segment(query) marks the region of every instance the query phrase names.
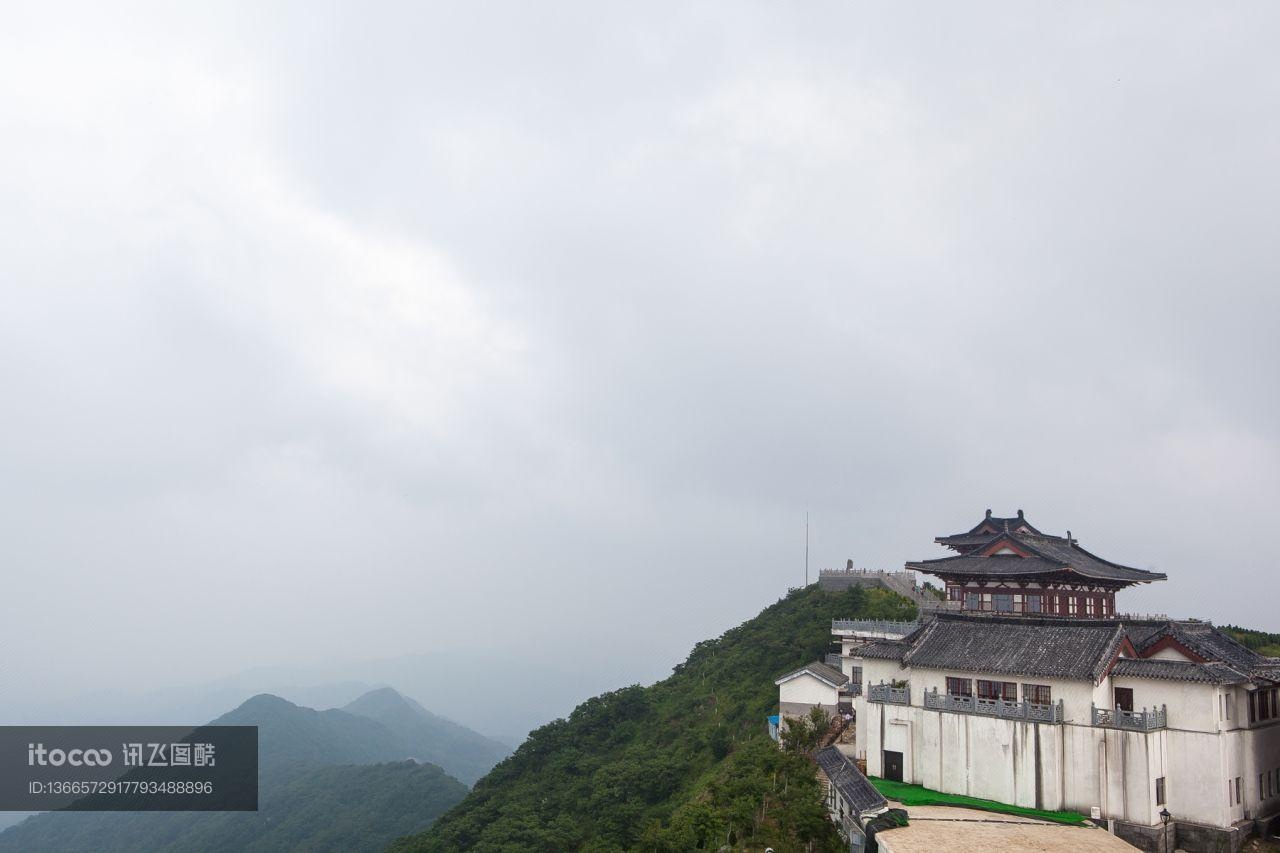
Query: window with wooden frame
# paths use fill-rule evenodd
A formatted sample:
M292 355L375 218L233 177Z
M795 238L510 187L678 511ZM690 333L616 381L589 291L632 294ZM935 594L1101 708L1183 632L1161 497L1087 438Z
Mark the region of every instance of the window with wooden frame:
M1013 612L1013 593L996 593L992 596L993 608L996 612Z
M1038 613L1042 612L1042 597L1037 594L1028 594L1025 598L1025 611L1031 613Z
M1074 595L1070 595L1067 597L1068 609L1068 615L1078 615L1079 609L1079 597Z
M978 679L977 684L977 694L979 698L988 699L1001 699L1011 702L1017 702L1017 684L1013 682L1003 682Z
M1052 705L1051 688L1047 685L1023 684L1023 699L1030 703L1040 705Z
M948 695L957 696L972 697L973 693L972 680L967 678L946 677L946 690Z
M964 594L963 609L968 610L978 610L980 607L980 597L978 593L974 592L967 592Z
M1085 614L1088 616L1092 616L1096 615L1096 600L1093 596L1085 597Z
M1164 776L1156 778L1155 783L1156 805L1164 805L1166 801L1165 794L1165 778Z

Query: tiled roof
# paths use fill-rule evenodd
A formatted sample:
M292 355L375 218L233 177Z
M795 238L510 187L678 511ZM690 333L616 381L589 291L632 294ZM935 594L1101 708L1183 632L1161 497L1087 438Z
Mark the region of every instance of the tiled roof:
M1239 668L1249 670L1265 664L1266 658L1243 645L1210 623L1186 620L1170 622L1167 627L1153 638L1148 638L1146 645L1150 645L1163 636L1170 636L1199 655L1209 660L1223 661Z
M1167 579L1163 573L1147 571L1110 562L1086 551L1072 538L1044 534L1028 522L1020 509L1014 518L994 517L988 509L986 517L967 532L936 538L937 542L960 552L959 556L907 563L907 568L944 576L952 574L983 576L1036 575L1068 572L1092 579L1129 583L1147 582ZM1003 539L1013 543L1019 551L1026 552L1031 556L980 556L978 552Z
M1117 661L1111 672L1112 677L1131 677L1196 682L1214 684L1235 684L1249 682L1248 676L1223 663L1213 662L1201 664L1188 661L1180 661L1157 659L1131 659L1123 658Z
M895 640L882 640L868 643L858 648L854 653L857 657L873 659L896 660L901 661L910 647L906 642Z
M1267 658L1244 646L1208 622L1170 620L1127 622L1121 618L1080 619L941 612L929 616L919 629L900 640L879 640L860 647L855 654L862 658L900 661L903 667L1099 681L1113 662L1115 675L1217 684L1245 683L1252 679L1280 682L1280 658ZM1171 637L1206 661L1202 662L1117 657L1126 638L1141 655L1165 637Z
M856 814L860 815L888 808L887 800L871 784L852 761L835 746L830 746L816 752L815 760L834 788Z
M1087 578L1128 583L1147 582L1166 579L1166 574L1138 569L1109 562L1087 552L1076 543L1059 537L1009 534L1002 533L989 539L993 542L1004 537L1031 554L1025 557L1015 555L981 556L972 552L950 557L906 563L907 568L937 575L1014 576L1070 572Z
M996 618L940 614L915 636L902 660L904 666L1096 681L1102 677L1124 638L1123 629L1116 623L1094 620L1046 620L1017 617Z
M822 662L811 662L800 668L781 675L775 680L775 684L779 684L794 677L807 673L829 684L834 687L838 687L848 682L849 678L841 671Z
M1005 518L992 516L992 511L988 508L984 519L968 531L969 535L980 532L985 526L992 526L999 532L1014 531L1023 526L1036 535L1040 532L1026 520L1023 511L1019 508L1016 517Z

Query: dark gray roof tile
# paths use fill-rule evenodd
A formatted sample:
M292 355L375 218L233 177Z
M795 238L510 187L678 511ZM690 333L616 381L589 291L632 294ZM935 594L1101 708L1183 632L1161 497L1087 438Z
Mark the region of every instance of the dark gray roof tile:
M871 784L852 761L835 746L830 746L816 752L814 759L831 784L850 807L859 815L877 811L888 807L887 800Z
M980 617L969 615L938 614L936 618L914 636L902 661L905 666L973 672L1099 681L1125 638L1118 623L1095 620L1046 620L1021 617Z
M835 686L843 685L849 681L848 676L838 669L821 662L811 662L802 667L783 674L776 679L775 684L802 673L808 673L822 680Z
M1111 670L1112 677L1130 677L1195 682L1213 684L1236 684L1249 682L1248 676L1225 664L1214 662L1202 664L1191 662L1157 659L1120 659Z

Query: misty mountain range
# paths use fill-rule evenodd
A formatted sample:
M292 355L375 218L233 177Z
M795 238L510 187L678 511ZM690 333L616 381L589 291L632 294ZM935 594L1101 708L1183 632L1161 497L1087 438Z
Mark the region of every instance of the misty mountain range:
M362 694L340 709L314 710L270 694L256 695L211 722L224 725L257 725L259 729L259 811L255 813L211 812L207 813L153 812L126 813L62 812L37 815L0 833L0 852L39 850L80 851L214 851L296 849L319 850L379 850L396 837L425 829L433 820L464 797L470 785L511 752L508 746L436 715L391 688L381 688Z
M309 708L340 708L373 689L393 685L406 696L430 696L432 713L458 722L513 747L518 745L529 730L568 713L581 700L611 687L618 674L597 669L535 661L511 668L505 659L460 657L443 654L416 654L348 663L297 667L274 666L254 668L202 683L165 685L159 689L138 689L132 686L61 695L48 691L9 696L0 710L0 724L158 724L187 725L210 720L255 694L268 693ZM521 696L520 703L474 702L485 690L489 674L502 667L512 694ZM629 673L629 679L645 680L663 675L666 667L658 667L663 671Z

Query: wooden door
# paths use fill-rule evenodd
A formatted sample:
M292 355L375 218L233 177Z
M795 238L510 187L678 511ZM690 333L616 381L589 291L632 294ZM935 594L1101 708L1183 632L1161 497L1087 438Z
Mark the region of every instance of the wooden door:
M903 781L903 753L885 750L883 753L884 775L886 779L899 782Z

